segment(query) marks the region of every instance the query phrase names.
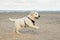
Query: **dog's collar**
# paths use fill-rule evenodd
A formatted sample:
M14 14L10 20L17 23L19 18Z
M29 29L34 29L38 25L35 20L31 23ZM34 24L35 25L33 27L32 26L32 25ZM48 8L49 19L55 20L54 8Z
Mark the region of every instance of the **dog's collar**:
M34 25L35 25L35 21L33 20L29 17L27 18L30 19L33 24Z

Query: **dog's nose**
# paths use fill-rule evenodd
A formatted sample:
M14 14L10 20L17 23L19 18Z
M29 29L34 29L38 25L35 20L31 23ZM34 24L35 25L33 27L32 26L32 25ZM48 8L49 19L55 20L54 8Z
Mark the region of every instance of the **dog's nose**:
M40 17L40 16L41 15L37 16Z

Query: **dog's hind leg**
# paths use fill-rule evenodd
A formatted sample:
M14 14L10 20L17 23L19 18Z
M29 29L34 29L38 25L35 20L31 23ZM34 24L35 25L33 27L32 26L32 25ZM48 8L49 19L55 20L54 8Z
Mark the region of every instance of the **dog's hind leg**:
M20 34L19 29L21 29L20 25L17 25L15 29L15 32L18 34Z

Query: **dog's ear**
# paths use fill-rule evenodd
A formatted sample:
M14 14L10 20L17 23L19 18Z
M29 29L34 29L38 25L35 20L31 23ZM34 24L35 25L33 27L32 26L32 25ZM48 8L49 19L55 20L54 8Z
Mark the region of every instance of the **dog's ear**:
M30 16L33 16L34 14L34 12L30 12Z

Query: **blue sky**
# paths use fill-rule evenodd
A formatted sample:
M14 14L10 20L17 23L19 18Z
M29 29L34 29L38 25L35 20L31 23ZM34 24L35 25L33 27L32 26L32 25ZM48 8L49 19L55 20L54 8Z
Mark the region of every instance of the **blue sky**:
M53 11L60 11L60 0L0 0L0 10L41 10L42 11L47 10L50 11L48 10Z

